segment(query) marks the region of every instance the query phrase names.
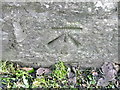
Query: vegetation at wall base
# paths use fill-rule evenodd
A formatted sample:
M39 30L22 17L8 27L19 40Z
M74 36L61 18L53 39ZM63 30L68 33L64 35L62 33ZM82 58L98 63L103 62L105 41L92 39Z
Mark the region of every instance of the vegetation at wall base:
M77 88L120 88L120 72L113 68L113 64L109 63L106 64L109 65L109 68L111 68L113 72L110 72L110 70L106 69L108 66L103 65L101 68L93 69L95 68L86 68L84 69L80 67L76 67L63 63L65 62L60 61L57 63L48 68L38 67L40 68L26 67L22 67L19 65L15 63L7 61L1 61L0 64L0 87L1 89L10 88L60 88L65 89L63 88L68 88L72 89L77 90ZM107 74L111 75L112 76L107 76ZM110 73L105 73L105 71L106 71Z

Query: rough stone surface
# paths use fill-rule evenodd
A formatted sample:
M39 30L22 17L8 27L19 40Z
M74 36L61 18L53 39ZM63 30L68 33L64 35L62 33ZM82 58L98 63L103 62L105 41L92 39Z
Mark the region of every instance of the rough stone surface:
M106 61L113 62L118 62L118 28L117 30L118 25L117 8L117 3L109 3L101 4L97 3L83 2L76 3L70 2L72 3L58 2L49 3L45 2L20 2L16 3L8 2L3 2L2 5L2 17L0 20L2 23L2 33L3 37L2 38L3 42L2 46L3 48L2 53L3 51L3 60L8 60L22 62L29 65L38 66L40 65L44 67L47 67L59 61L59 60L70 63L78 63L82 66L89 67L93 66L98 67L104 62Z

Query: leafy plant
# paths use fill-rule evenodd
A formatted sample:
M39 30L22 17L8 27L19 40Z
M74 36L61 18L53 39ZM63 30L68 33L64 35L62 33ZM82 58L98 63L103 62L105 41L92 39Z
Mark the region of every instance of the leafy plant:
M8 74L16 72L15 71L15 69L14 66L15 68L14 64L7 61L2 62L4 61L0 61L0 73L10 73Z
M44 73L46 69L48 71L50 71L46 68L40 68L39 69L40 77L36 78L33 83L33 87L46 87L53 88L57 88L61 87L62 82L63 83L66 83L66 80L63 79L66 79L67 72L67 68L64 64L64 63L60 61L60 62L57 63L53 66L55 67L53 71L53 72L46 76L47 75L41 74L43 73L43 69L44 69ZM38 71L36 74L38 75Z
M23 67L23 68L18 67L17 68L15 64L5 61L7 62L1 62L0 65L0 90L1 88L1 84L3 89L3 87L10 88L68 88L73 89L77 87L90 88L99 88L103 87L108 88L114 88L119 87L119 82L120 78L118 75L116 80L116 75L117 73L114 68L112 64L110 63L106 63L100 68L102 68L102 72L101 73L99 68L99 70L93 70L92 68L86 69L81 69L77 67L67 66L63 63L65 62L60 61L54 65L54 67L52 70L48 68L41 68L41 67L36 70L36 73L34 69L34 68ZM35 76L31 76L33 73L37 75ZM114 84L116 83L117 80L118 85ZM97 74L101 74L100 76Z
M55 71L54 69L52 74L53 76L54 77L59 80L65 79L68 72L67 71L67 67L63 64L65 63L61 61L56 64L55 65Z
M36 88L40 87L40 88L44 87L48 87L48 81L45 80L44 76L43 76L39 78L37 78L33 81L33 85L32 88Z
M30 82L32 79L32 78L27 71L21 70L15 67L15 64L11 63L7 61L3 61L5 62L1 61L0 72L2 76L1 78L0 76L2 84L8 88L20 88L18 87L29 88L30 86Z

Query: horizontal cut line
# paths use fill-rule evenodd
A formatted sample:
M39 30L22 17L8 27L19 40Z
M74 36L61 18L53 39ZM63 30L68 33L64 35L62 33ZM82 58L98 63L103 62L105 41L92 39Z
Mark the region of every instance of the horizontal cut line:
M83 29L80 27L52 27L52 29Z

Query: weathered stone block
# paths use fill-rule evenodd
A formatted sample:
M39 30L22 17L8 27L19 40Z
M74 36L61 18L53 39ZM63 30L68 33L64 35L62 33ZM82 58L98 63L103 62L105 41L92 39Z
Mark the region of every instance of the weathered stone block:
M45 66L43 67L49 66L60 60L65 62L72 63L78 63L82 66L86 67L93 66L98 67L105 61L119 62L118 61L118 30L117 28L118 24L118 20L116 8L117 8L116 4L111 4L113 5L112 9L108 7L104 8L100 6L96 6L96 3L85 2L73 3L55 2L51 3L31 2L21 2L17 3L3 2L2 5L2 17L3 51L3 60L8 60L21 62L25 63L29 65L38 66L38 65Z

